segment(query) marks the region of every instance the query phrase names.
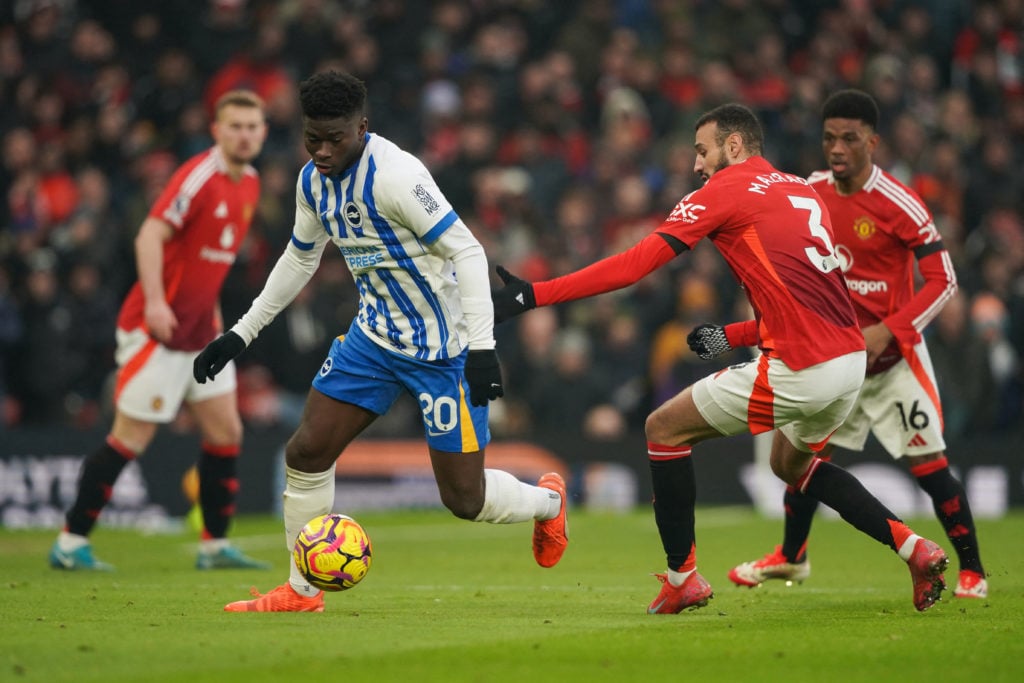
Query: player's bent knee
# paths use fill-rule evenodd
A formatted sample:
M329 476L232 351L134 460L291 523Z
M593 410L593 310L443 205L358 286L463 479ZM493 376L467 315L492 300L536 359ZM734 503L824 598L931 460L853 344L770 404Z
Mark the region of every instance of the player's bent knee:
M285 461L287 466L293 469L306 472L323 472L332 467L340 454L327 449L304 437L301 432L297 432L288 442L285 449Z
M459 500L455 501L443 501L447 509L457 518L472 521L478 517L482 508L482 504L477 504L471 501Z
M790 486L795 486L807 470L813 458L813 454L804 454L801 452L796 452L786 457L777 457L773 455L770 459L770 465L773 473L780 479Z
M473 520L478 517L483 507L484 502L482 494L472 494L465 492L455 492L441 490L441 497L443 505L456 517L460 519Z
M648 442L663 444L669 444L675 436L675 431L664 417L662 412L656 410L647 417L645 423L645 436Z
M777 477L790 486L795 486L799 478L799 474L793 475L796 473L779 463L771 462L771 468L773 472Z

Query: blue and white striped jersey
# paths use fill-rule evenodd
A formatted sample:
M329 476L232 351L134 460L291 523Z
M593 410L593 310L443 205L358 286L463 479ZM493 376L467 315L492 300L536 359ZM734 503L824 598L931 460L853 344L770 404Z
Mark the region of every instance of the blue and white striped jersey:
M457 356L469 341L454 264L437 245L449 230L469 234L423 163L380 135L367 133L365 150L357 164L338 177L322 176L310 160L300 171L297 184L296 215L291 244L300 251L320 253L329 240L340 250L355 280L359 295L358 325L378 344L418 359L435 360Z

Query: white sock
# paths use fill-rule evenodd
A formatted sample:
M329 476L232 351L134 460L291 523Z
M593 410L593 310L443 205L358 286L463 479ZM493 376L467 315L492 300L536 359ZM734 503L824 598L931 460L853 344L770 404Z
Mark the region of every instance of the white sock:
M201 539L199 543L199 553L206 555L213 555L229 545L229 541L225 538L212 538L210 539Z
M334 468L320 473L305 473L286 466L286 488L283 495L283 513L285 525L286 545L289 556L290 575L289 580L290 585L298 594L310 597L317 595L320 590L308 584L291 558L294 544L300 531L311 519L330 512L333 508L335 491Z
M558 515L561 505L561 497L552 490L524 483L509 473L500 470L484 469L485 495L484 505L474 521L505 524L535 520L544 520L551 519Z
M900 557L905 561L909 562L917 541L921 539L921 537L915 534L911 534L901 545L897 552Z
M62 552L69 553L90 544L88 537L70 533L66 531L61 531L58 536L57 541L57 545Z
M667 570L667 576L670 584L677 587L682 585L690 575L694 573L695 568L692 570L681 572L670 569Z

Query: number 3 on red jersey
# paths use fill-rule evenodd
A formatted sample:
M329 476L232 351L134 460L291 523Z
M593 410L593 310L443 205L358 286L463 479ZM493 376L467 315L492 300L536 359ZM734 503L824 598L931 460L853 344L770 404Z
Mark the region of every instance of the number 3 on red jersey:
M827 229L821 222L822 213L820 204L813 198L807 197L787 195L790 202L794 208L805 210L809 212L808 225L811 235L821 240L827 253L823 255L814 246L805 248L805 253L813 266L821 272L826 274L839 267L839 261L835 255L834 248Z

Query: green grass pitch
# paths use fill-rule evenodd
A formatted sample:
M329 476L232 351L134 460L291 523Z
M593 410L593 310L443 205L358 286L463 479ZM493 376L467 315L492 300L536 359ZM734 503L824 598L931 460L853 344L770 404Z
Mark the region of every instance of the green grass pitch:
M274 562L273 571L195 571L195 540L192 533L152 536L100 527L93 536L97 556L118 566L116 573L66 573L49 569L45 560L54 533L0 531L0 681L76 682L323 681L479 682L770 681L970 681L974 682L1019 681L1024 638L1024 512L977 524L991 589L988 600L954 600L950 594L925 614L913 610L908 569L892 552L836 520L816 519L811 542L812 577L800 586L773 582L754 590L734 587L725 576L732 564L762 555L781 539L781 522L763 519L744 507L698 509L698 567L717 590L708 608L671 616L648 616L644 609L659 589L650 572L663 570L663 557L649 509L623 515L570 512L571 544L559 566L546 570L535 566L530 549L531 524L495 526L458 521L441 511L354 514L374 540L374 564L364 582L348 592L329 594L324 614L223 613L224 603L247 597L250 585L265 591L282 582L287 572L280 522L271 518L240 518L232 536L249 554ZM935 519L909 520L915 530L948 546ZM955 585L956 559L946 581Z

